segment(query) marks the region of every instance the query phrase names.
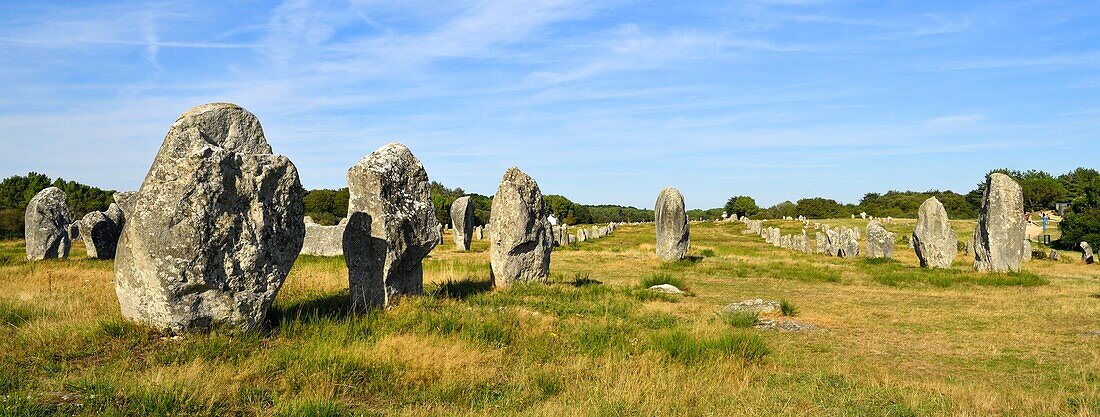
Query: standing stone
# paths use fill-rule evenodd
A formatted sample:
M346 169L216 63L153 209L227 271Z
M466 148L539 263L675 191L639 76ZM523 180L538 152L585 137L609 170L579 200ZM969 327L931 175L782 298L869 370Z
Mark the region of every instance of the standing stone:
M484 239L484 228L481 226L477 226L474 230L474 238L480 241Z
M423 271L422 260L440 241L442 236L429 193L429 178L422 164L405 145L394 142L383 146L363 158L348 170L347 176L349 189L349 214L362 213L356 220L360 222L370 222L369 237L355 235L368 229L361 224L351 227L352 218L344 236L344 249L345 261L349 269L349 286L353 305L357 308L373 308L393 305L402 296L422 294L423 290Z
M67 230L68 235L71 242L76 240L82 238L80 231L80 222L78 221L72 223L68 225Z
M339 256L343 254L343 238L348 220L347 218L341 219L337 225L329 226L322 225L315 223L312 219L307 216L305 223L305 234L301 254L316 256L324 256L328 257Z
M547 212L540 189L535 181L516 167L512 167L505 172L493 200L490 218L490 265L495 286L506 287L515 282L546 282L548 278L552 247L550 234L551 230L546 216Z
M819 232L815 232L815 253L826 253L828 245L828 239L825 234Z
M1000 173L993 173L987 178L977 226L974 232L974 269L978 271L1006 272L1019 271L1022 257L1020 242L1026 238L1022 191L1020 186L1008 176Z
M1049 259L1053 261L1060 261L1060 253L1056 250L1052 249L1049 255L1048 256Z
M137 191L126 191L122 192L117 192L113 194L113 198L116 203L124 214L132 212L133 209L136 203Z
M1090 245L1087 241L1082 241L1079 245L1082 250L1082 261L1087 264L1091 264L1095 262L1093 250Z
M892 258L895 235L887 230L877 221L870 221L867 226L867 255L872 258Z
M67 258L71 245L71 241L68 229L71 223L65 193L57 187L49 187L37 193L29 202L26 208L24 217L25 247L26 256L28 260Z
M957 238L951 226L944 206L934 197L930 197L922 203L918 211L918 219L910 240L921 267L940 268L949 268L957 254Z
M461 251L466 251L470 249L470 245L473 235L473 210L474 206L470 202L470 196L466 196L456 199L452 204L450 210L450 216L454 227L453 231L456 248Z
M683 259L687 252L689 245L689 226L682 194L676 188L666 188L661 191L657 199L655 209L656 239L656 251L658 258L664 261L673 261Z
M296 168L287 157L273 154L256 117L241 107L225 102L192 107L173 123L130 208L121 207L126 218L115 261L116 292L123 317L172 332L206 328L218 322L246 329L260 325L301 249L304 231L304 192Z
M83 239L88 257L96 259L113 259L116 255L117 246L123 227L122 217L117 214L113 217L104 212L94 211L86 214L79 223L82 230ZM118 206L112 203L108 212L120 213Z
M1032 247L1030 241L1026 240L1022 242L1021 254L1022 252L1021 260L1024 262L1031 262L1033 254L1032 253Z

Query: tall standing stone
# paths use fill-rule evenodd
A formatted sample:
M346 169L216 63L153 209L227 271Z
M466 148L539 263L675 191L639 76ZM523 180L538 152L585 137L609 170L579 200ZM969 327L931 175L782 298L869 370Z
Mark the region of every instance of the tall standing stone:
M657 199L655 207L656 239L656 254L662 261L673 261L683 259L687 252L689 245L689 226L682 194L676 188L666 188L661 191Z
M542 194L535 180L514 166L505 172L493 200L490 217L490 252L491 270L496 287L506 287L515 282L544 282L548 279L552 247L551 227L547 219L547 208L544 204Z
M421 294L423 290L423 274L422 259L440 242L441 236L439 226L429 194L428 176L422 164L405 145L394 142L383 146L363 158L348 170L347 176L349 189L349 214L362 213L360 221L369 221L370 238L355 235L366 229L362 224L351 227L351 218L345 232L345 261L349 269L349 285L353 305L359 308L372 308L392 305L400 296ZM349 245L349 240L359 244Z
M470 196L464 196L455 200L450 207L450 215L453 226L453 235L456 247L459 251L466 251L470 249L471 241L473 237L473 206L470 202Z
M226 102L193 107L173 123L129 210L123 207L126 217L115 263L116 292L123 317L175 333L222 323L242 328L260 325L302 247L304 228L303 190L295 167L287 157L273 154L256 117L241 107Z
M910 239L911 244L920 263L920 267L941 268L949 268L958 252L957 238L950 224L947 213L943 205L934 197L930 197L922 203L918 211L918 219Z
M974 269L980 271L1004 272L1019 271L1022 258L1022 247L1020 243L1026 236L1022 191L1020 185L1006 175L999 173L992 173L987 179L977 225L974 234Z
M892 258L895 234L887 230L877 221L870 221L867 226L867 256L874 258Z
M1082 250L1082 261L1087 264L1091 264L1095 262L1095 257L1092 249L1090 245L1087 241L1082 241L1079 245Z
M24 223L26 256L28 260L67 258L71 245L71 240L68 230L71 223L65 193L57 187L48 187L37 193L29 202L25 211Z

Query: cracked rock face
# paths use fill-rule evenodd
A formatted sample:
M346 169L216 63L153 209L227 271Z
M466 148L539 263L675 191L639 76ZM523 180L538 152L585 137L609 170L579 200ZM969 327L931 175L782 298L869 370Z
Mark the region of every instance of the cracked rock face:
M922 203L918 211L918 219L911 237L910 242L920 262L921 267L940 268L949 268L957 254L957 238L951 226L944 206L935 197L931 197Z
M999 173L993 173L987 179L977 225L973 237L974 269L978 271L1001 272L1019 271L1023 256L1021 243L1026 237L1022 190L1019 184L1006 175Z
M214 103L191 108L172 125L142 185L129 202L119 199L126 218L118 248L115 268L116 290L124 317L173 333L206 328L219 323L245 329L260 325L302 247L304 231L303 190L295 166L284 156L273 154L256 117L241 107L229 103Z
M470 249L470 245L473 237L473 224L474 220L473 213L473 206L470 202L470 196L464 196L455 200L450 207L450 216L453 226L453 234L456 248L461 251L466 251Z
M26 256L28 260L56 259L67 257L71 246L71 239L68 232L71 222L65 193L57 187L49 187L39 192L30 200L26 209L24 218L25 226Z
M551 227L547 219L547 209L544 205L542 194L536 182L516 167L506 170L494 197L491 211L489 232L491 269L495 285L499 287L506 287L515 282L546 282L548 278L552 246Z
M349 220L344 233L344 249L345 261L349 269L349 285L353 304L358 308L372 308L392 305L400 296L421 294L423 290L423 275L422 260L440 241L442 235L429 194L428 176L422 164L404 144L389 143L366 156L348 170L349 202Z
M666 188L661 191L655 204L656 246L657 257L664 261L675 261L685 258L689 245L689 226L682 194L676 188Z

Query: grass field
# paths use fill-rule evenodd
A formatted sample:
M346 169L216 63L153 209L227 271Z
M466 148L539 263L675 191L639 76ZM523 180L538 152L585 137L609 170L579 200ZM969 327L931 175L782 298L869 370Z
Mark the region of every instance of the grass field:
M472 252L455 252L449 238L425 260L426 296L406 299L392 310L360 314L348 311L346 271L341 258L300 257L277 299L267 328L241 333L226 329L171 338L121 320L115 298L112 262L87 259L79 242L69 260L26 263L21 241L0 242L0 415L478 415L877 416L1100 415L1100 338L1089 333L1100 329L1100 266L1082 264L1074 253L1066 253L1062 262L1033 261L1017 274L975 274L960 254L951 270L919 270L915 256L899 240L895 260L839 259L773 248L735 223L692 223L692 260L662 264L655 258L652 225L622 226L610 237L554 250L551 284L490 289L487 241L474 241ZM784 300L789 316L769 319L815 324L821 331L788 332L751 328L753 317L719 316L716 312L727 303L756 298ZM675 282L690 292L685 298L641 290L642 283ZM903 235L911 232L912 221L901 220L885 227ZM839 219L829 224L864 227L862 220ZM955 222L962 241L974 224ZM782 224L786 234L798 230L797 222L766 222Z

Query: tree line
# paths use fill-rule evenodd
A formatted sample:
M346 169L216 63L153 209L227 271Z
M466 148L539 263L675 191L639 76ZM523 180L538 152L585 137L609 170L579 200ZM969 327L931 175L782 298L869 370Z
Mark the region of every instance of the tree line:
M817 197L782 202L766 208L759 207L751 196L733 196L720 208L688 210L687 216L693 220L719 220L725 214L758 218L806 217L815 219L848 217L863 212L876 217L915 218L921 202L934 195L943 205L952 219L971 219L977 216L984 188L984 180L966 194L936 190L920 192L891 190L885 193L866 193L857 204L845 204L832 199ZM1100 247L1100 171L1088 168L1079 168L1057 176L1039 170L1019 171L1000 169L992 171L1009 175L1021 185L1026 211L1054 210L1059 202L1067 204L1066 215L1060 226L1066 248L1086 240L1094 247ZM52 180L46 174L31 173L9 177L0 182L0 238L23 237L25 208L33 195L50 186L56 186L65 191L73 220L79 219L89 212L106 210L112 201L114 190L106 190L59 178ZM544 202L551 213L565 224L581 224L653 221L653 210L620 205L584 205L573 202L563 195L544 195ZM462 188L451 188L434 181L429 184L430 197L439 223L450 224L449 209L454 200L465 195L469 195L474 206L474 225L488 224L493 198L479 194L467 194ZM334 225L346 216L349 196L347 188L308 190L304 199L306 214L320 224Z

